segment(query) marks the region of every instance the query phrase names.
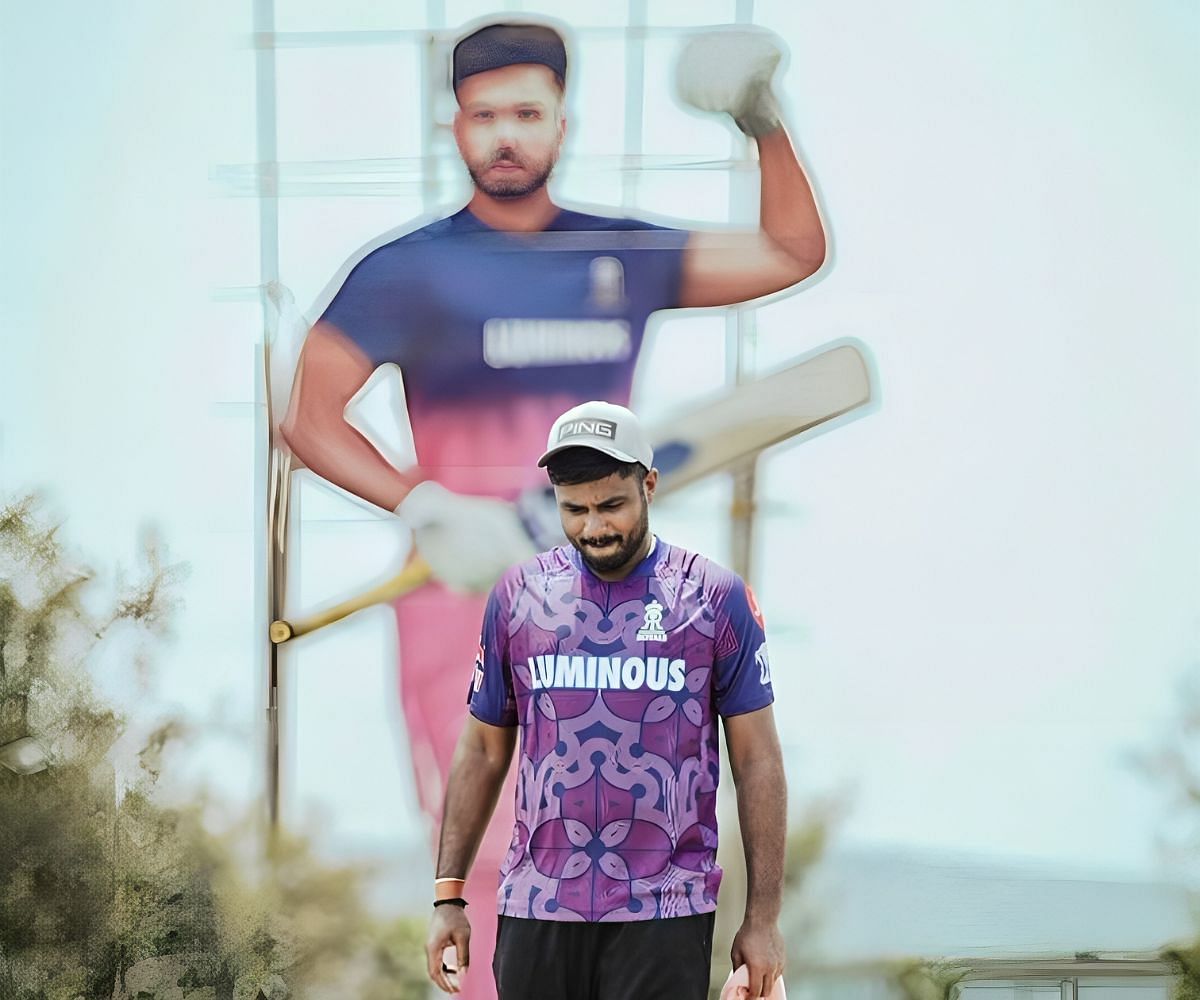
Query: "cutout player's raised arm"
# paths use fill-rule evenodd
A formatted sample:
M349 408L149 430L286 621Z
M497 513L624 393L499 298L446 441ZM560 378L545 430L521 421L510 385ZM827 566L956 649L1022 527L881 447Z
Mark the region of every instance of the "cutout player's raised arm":
M455 139L475 189L466 208L373 252L355 268L306 341L283 434L290 447L314 472L378 506L395 511L418 483L440 483L452 492L509 497L522 486L520 471L507 476L498 467L521 468L535 438L526 430L565 401L596 397L627 398L646 320L657 308L728 305L788 288L813 274L825 260L825 234L810 186L780 119L770 82L781 52L770 34L742 28L697 34L686 47L678 70L679 94L700 109L727 112L757 142L761 175L760 228L756 231L678 231L640 222L564 211L553 203L546 187L568 129L562 90L567 71L565 47L549 27L496 25L479 30L458 44L454 55ZM522 550L520 521L502 506L486 518L491 544L469 525L484 511L424 485L404 508L437 575L457 588L483 590ZM396 362L404 376L419 467L397 471L345 420L345 406L378 365ZM495 456L490 468L459 482L448 466L477 464L483 454ZM454 546L437 545L430 527L445 527L462 540ZM508 428L499 436L471 418L483 412Z

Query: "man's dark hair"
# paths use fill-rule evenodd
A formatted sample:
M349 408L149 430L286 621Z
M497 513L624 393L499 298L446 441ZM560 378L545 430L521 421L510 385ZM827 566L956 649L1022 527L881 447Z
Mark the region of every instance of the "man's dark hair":
M648 473L648 469L639 462L625 462L591 448L581 446L568 448L554 455L546 464L547 473L551 483L555 485L576 485L606 478L615 473L624 479L635 475L641 481Z

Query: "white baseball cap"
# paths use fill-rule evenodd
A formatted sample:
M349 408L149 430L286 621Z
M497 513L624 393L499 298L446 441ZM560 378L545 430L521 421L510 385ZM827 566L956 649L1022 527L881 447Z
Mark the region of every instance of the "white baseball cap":
M556 419L549 433L546 450L536 463L543 468L555 454L573 447L585 447L599 451L623 462L638 462L650 470L653 460L653 450L637 416L625 407L607 402L594 400L571 408Z

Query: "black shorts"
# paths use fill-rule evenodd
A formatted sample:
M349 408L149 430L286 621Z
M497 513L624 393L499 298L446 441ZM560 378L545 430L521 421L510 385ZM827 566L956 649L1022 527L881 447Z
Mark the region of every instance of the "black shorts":
M625 922L591 923L500 917L493 966L500 1000L704 1000L708 997L714 913L693 916Z

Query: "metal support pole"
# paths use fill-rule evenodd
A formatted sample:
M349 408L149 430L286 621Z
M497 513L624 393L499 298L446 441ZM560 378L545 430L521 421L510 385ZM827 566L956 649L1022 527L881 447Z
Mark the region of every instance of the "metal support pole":
M280 479L280 458L273 449L269 372L270 348L277 332L277 312L268 299L268 289L279 278L278 164L277 159L276 83L273 0L253 0L253 27L255 40L256 148L259 219L259 287L263 318L263 339L258 360L263 375L256 384L255 435L268 460L255 477L255 509L260 513L255 522L255 548L266 557L256 561L256 621L259 625L259 656L266 678L267 745L266 750L266 792L269 822L273 831L277 827L279 808L279 651L268 639L267 624L282 614L284 575L274 515L279 499L278 490L287 488L286 479Z
M629 0L625 33L625 107L623 145L624 161L621 173L622 208L630 212L636 207L638 189L641 178L641 168L638 159L643 149L642 139L644 116L645 60L647 0Z

